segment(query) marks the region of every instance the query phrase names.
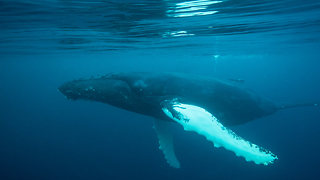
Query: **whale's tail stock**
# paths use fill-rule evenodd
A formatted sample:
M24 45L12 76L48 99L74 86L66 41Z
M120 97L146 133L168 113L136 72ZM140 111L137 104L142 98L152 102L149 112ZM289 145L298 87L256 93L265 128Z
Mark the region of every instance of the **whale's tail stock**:
M295 102L287 102L277 103L277 108L280 109L293 108L297 107L310 106L319 106L320 104L319 100L318 102L312 101L297 101Z

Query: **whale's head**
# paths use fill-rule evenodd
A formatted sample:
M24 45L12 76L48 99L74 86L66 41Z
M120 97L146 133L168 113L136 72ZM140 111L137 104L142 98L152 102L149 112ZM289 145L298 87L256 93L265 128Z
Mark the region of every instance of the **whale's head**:
M65 83L61 85L58 89L61 93L63 93L68 100L76 100L80 99L82 100L97 101L110 104L111 105L116 105L120 103L118 102L125 103L132 103L140 98L131 90L131 88L127 82L123 80L106 76L101 76L103 77L98 77L86 79L82 79L70 81Z
M76 100L82 100L95 101L105 103L120 108L146 115L155 114L155 111L161 111L161 109L158 104L147 100L138 93L141 91L137 91L137 85L132 85L128 80L116 75L112 74L108 75L99 77L94 77L87 79L80 79L67 82L61 85L58 89L69 100L75 101ZM156 114L161 114L157 112Z

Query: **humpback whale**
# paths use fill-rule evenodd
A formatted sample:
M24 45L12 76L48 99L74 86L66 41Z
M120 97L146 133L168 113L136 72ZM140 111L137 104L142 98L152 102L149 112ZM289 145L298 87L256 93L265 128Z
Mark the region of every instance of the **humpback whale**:
M154 118L154 128L158 137L161 151L162 150L169 165L175 168L179 168L180 164L175 155L170 129L168 127L171 121L180 124L187 131L193 131L203 136L209 141L213 142L215 147L223 147L228 150L232 151L238 156L244 157L246 161L252 161L257 164L262 164L267 165L279 158L270 151L248 141L235 134L229 127L246 123L264 116L274 114L277 110L286 108L304 106L317 106L317 103L302 103L279 105L247 88L243 84L243 80L227 80L195 75L177 73L133 72L128 73L111 73L101 76L84 79L75 80L64 83L58 89L68 99L74 101L80 99L105 103L122 109L152 117Z

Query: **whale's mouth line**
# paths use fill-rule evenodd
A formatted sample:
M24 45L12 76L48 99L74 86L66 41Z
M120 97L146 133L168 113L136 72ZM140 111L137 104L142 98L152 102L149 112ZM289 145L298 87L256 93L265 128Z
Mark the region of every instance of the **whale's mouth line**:
M126 81L120 80L125 83L126 83L127 87L125 87L122 85L116 87L117 90L122 94L124 98L129 100L130 101L134 103L140 102L141 101L141 97L134 92Z
M65 99L66 98L71 101L75 101L79 99L80 98L76 98L74 97L69 95L65 95Z

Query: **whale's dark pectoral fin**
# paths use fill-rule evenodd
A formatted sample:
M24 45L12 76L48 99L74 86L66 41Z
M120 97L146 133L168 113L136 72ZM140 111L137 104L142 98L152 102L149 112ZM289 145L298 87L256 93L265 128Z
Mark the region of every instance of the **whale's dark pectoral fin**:
M175 168L180 168L180 164L175 155L172 139L172 135L170 127L170 122L166 122L161 120L155 119L154 120L154 128L157 134L159 141L160 146L159 149L161 149L163 152L165 156L165 158L170 165L171 166Z
M178 123L183 126L184 130L197 132L199 134L205 136L207 140L213 142L215 147L223 147L228 150L232 151L238 156L244 157L246 161L252 161L257 164L262 164L267 165L274 162L274 161L279 158L269 151L262 148L238 136L232 131L221 124L218 119L204 109L200 107L181 103L177 100L173 100L169 101L164 101L162 104L163 108L162 109L166 115Z

